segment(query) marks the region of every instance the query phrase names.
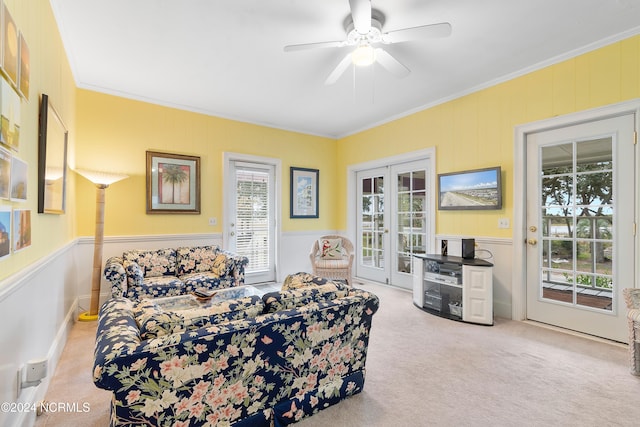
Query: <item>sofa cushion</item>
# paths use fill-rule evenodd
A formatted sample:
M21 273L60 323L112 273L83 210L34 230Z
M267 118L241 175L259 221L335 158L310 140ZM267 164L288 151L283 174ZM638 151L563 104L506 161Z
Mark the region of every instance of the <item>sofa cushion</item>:
M219 251L219 247L212 245L206 245L204 246L180 247L177 250L177 275L182 276L186 274L211 271L212 268Z
M197 307L180 310L163 309L155 299L144 299L138 302L134 308L134 315L140 330L140 335L143 340L153 339L164 335L178 333L214 325L223 322L234 320L239 320L257 316L263 312L264 304L259 296L250 296L227 300L216 303L208 307L200 307L194 302Z
M229 280L221 280L219 275L214 272L209 271L205 272L199 272L184 275L179 279L184 283L184 287L194 290L198 288L214 289L221 288L225 288L229 286Z
M295 289L284 290L268 293L263 296L263 300L265 304L265 313L269 313L296 308L315 302L322 302L329 301L349 295L349 287L343 284L330 281L323 285L312 285Z
M210 273L214 274L217 277L223 277L229 275L233 267L233 260L226 255L221 253L219 253L214 260L211 268Z
M144 277L157 277L176 274L176 265L177 259L176 250L169 248L154 250L132 250L124 252L123 259L127 261L136 263L142 270Z
M338 259L342 257L342 239L321 239L318 241L320 252L320 259Z
M283 291L292 289L296 289L305 287L310 286L318 286L326 284L331 280L324 278L322 278L312 274L303 272L298 272L300 273L291 274L286 277L281 288Z

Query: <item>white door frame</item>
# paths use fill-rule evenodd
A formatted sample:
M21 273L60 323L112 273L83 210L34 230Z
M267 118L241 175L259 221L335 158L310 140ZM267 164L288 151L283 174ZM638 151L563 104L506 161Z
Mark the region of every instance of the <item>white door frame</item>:
M526 320L526 253L525 249L526 227L526 142L528 133L539 132L627 114L635 114L636 140L640 119L640 98L614 104L521 125L515 127L514 140L514 176L513 195L514 199L513 222L513 243L512 298L512 320ZM635 262L634 282L627 287L636 287L640 280L638 261ZM636 176L634 176L636 195L639 187L638 169L640 165L636 154L635 165ZM638 214L640 210L640 198L637 199L633 217L636 224L638 223ZM640 239L636 238L635 247L636 254L640 253Z
M231 162L237 161L270 165L275 168L274 196L275 220L275 257L274 256L276 282L280 282L281 251L280 246L282 236L282 232L280 224L281 220L282 204L282 172L281 159L230 152L223 152L223 168L222 199L223 203L222 214L222 247L224 248L228 246L231 219L226 208L230 202L227 190L227 184L236 178L232 174Z
M432 147L420 150L352 165L347 167L347 192L346 196L347 216L347 237L353 242L356 248L360 248L356 241L357 231L357 199L358 189L357 172L364 170L388 166L393 164L414 161L418 159L423 159L427 162L429 177L432 184L436 182L435 160L436 152L435 147ZM433 213L427 223L427 233L431 238L428 244L428 252L433 253L436 245L435 233L436 199L437 188L432 188L431 194L427 201L428 205L428 211Z

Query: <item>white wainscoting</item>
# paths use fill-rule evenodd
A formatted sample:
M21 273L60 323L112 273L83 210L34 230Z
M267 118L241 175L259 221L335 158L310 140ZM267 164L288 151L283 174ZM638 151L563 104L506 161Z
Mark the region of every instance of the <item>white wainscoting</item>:
M0 333L0 402L33 403L43 399L50 379L53 374L67 338L68 332L76 317L77 294L77 268L74 255L76 242L72 242L10 277L0 282L0 315L2 319ZM38 359L48 359L48 375L40 385L23 389L18 396L18 371L26 362ZM0 426L32 426L35 419L35 412L8 413L0 411Z
M78 314L89 306L93 252L93 238L82 237L68 244L12 276L0 282L0 314L2 321L0 332L0 402L34 403L44 398L45 392L67 338L68 331L76 320ZM512 276L512 241L508 239L482 238L476 237L477 255L484 257L483 249L490 251L494 256L490 261L494 263L494 310L497 317L511 318ZM124 251L132 249L157 249L165 247L191 246L212 244L221 246L222 238L221 234L192 234L188 235L169 235L105 237L103 260L111 256L121 256ZM290 232L282 233L280 241L280 263L277 277L280 282L289 274L301 271L312 271L308 255L314 241L326 234L346 234L335 230L320 231ZM48 375L41 385L24 389L17 395L17 371L28 361L43 358L48 359ZM16 414L0 412L0 425L31 426L36 414L28 412ZM464 236L451 236L439 235L437 239L439 248L441 239L449 239L449 253L457 256L460 252L460 241ZM101 291L101 300L106 300L110 294L110 286L103 280Z
M104 237L103 264L110 256L122 256L123 251L135 249L158 249L167 247L176 248L180 246L215 245L222 247L222 236L219 232L214 234L163 235L144 236ZM309 254L314 241L324 235L337 233L333 230L325 231L284 232L280 237L280 263L277 267L277 281L281 281L289 274L302 271L311 272ZM78 266L78 298L79 312L89 308L93 257L93 238L82 238L78 239L78 250L76 250L76 262ZM110 297L110 286L103 276L101 286L101 304Z

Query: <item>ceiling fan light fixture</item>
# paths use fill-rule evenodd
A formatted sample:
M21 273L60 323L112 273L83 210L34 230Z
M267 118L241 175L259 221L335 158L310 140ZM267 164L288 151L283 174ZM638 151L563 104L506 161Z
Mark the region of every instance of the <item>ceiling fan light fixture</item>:
M364 67L369 66L373 64L375 60L375 51L370 44L361 44L352 52L351 56L353 64L357 66Z

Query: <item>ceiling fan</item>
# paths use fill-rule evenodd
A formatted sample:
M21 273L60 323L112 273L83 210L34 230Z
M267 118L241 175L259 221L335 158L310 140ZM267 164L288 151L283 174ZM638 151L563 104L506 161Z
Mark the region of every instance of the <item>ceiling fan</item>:
M451 25L447 22L419 26L391 31L383 33L382 29L385 19L384 13L372 8L370 0L349 0L351 14L344 19L344 26L347 36L345 40L289 45L284 47L284 51L288 52L319 48L338 48L348 46L356 46L338 64L325 80L325 84L329 85L335 83L351 64L362 66L367 66L376 62L392 74L398 77L404 77L411 73L409 69L381 47L375 47L373 45L399 43L425 38L446 37L451 34Z

